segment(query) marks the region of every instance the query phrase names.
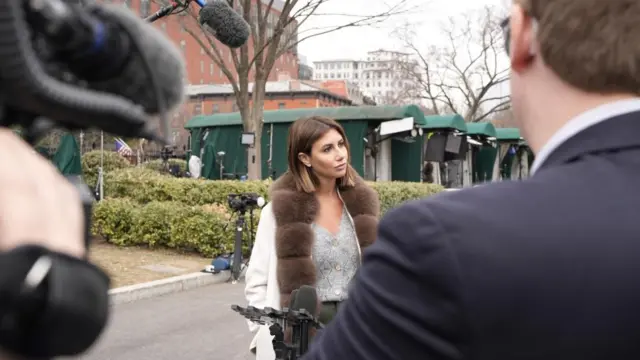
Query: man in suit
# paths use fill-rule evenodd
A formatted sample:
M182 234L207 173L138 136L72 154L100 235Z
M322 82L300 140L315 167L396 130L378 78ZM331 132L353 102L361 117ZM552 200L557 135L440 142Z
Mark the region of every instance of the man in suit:
M406 204L388 213L380 223L378 240L365 252L363 264L350 296L334 320L313 345L303 360L402 360L453 359L496 360L640 359L640 96L640 2L634 0L523 0L514 2L509 20L504 25L511 68L511 89L514 112L529 145L537 155L532 176L525 181L496 183L439 195Z

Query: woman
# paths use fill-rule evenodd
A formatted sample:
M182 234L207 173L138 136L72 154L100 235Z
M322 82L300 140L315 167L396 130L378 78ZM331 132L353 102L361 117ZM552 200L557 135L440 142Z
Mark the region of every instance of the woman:
M349 164L349 145L342 127L332 119L320 117L298 119L289 129L288 144L288 159L289 171L280 177L271 188L271 202L263 208L247 273L245 294L250 305L258 308L271 307L277 309L288 307L291 292L303 285L315 286L322 305L319 314L320 321L326 323L332 319L339 305L347 296L347 288L361 262L361 250L374 242L376 236L379 206L377 195L357 174ZM275 356L268 327L251 324L251 330L259 329L251 345L251 350L257 353L257 360L273 360Z

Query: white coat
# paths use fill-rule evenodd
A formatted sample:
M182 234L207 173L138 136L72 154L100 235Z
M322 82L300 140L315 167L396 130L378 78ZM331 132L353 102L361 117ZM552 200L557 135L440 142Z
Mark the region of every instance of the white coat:
M249 305L258 308L270 307L276 309L280 309L280 293L277 276L277 260L275 242L276 222L271 208L273 204L269 203L262 209L249 264L245 276L246 280L245 295ZM268 326L262 326L249 322L250 331L257 332L250 345L250 350L257 349L256 360L273 360L275 356L272 345L272 338Z

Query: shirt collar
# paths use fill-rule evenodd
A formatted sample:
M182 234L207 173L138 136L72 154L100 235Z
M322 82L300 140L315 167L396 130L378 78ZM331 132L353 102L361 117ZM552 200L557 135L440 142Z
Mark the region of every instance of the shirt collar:
M536 155L534 162L530 171L530 175L535 174L550 155L554 151L567 140L584 130L599 123L618 116L633 112L640 111L640 99L636 98L633 99L621 100L599 106L583 113L575 117L569 121L556 132L547 142Z

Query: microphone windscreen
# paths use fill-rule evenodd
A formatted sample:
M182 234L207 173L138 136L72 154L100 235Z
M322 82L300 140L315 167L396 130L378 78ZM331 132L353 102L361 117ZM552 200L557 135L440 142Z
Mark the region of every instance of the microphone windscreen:
M288 308L292 310L297 303L298 289L294 289L291 293L290 295L289 304Z
M296 310L305 310L315 317L318 311L318 298L316 290L314 287L306 285L300 287L297 293L295 307L291 305L291 309Z
M105 81L94 81L88 80L88 87L95 90L102 91L119 95L143 107L146 114L155 115L159 114L158 100L163 101L165 111L171 111L183 102L185 97L185 80L186 70L183 56L176 46L160 31L136 16L133 12L119 5L100 4L89 9L93 14L107 24L120 29L131 38L131 52L127 63L118 76ZM157 96L156 90L150 81L150 77L154 77L162 99Z
M205 3L207 4L199 11L199 23L210 28L215 38L225 45L231 48L238 48L246 43L250 35L250 25L224 0L216 0Z

